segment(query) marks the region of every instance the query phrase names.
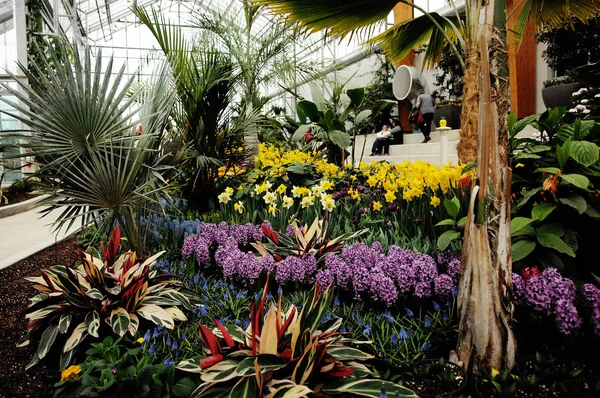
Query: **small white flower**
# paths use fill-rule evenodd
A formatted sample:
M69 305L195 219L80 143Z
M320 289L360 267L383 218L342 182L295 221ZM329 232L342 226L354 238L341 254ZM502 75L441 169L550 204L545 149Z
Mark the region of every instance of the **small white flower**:
M573 113L577 113L578 111L578 110L574 108L570 108L568 112Z
M582 112L585 114L587 114L591 112L589 109L587 109Z
M587 99L583 99L579 102L581 102L581 104L586 104L590 101Z
M574 107L579 111L583 111L587 109L585 105L584 105L579 104Z
M595 95L594 98L600 98L600 93L599 93Z

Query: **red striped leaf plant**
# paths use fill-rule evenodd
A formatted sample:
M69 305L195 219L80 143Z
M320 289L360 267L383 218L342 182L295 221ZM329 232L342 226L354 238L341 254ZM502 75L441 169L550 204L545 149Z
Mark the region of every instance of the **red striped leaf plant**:
M106 249L102 244L103 260L79 250L81 261L74 267L57 265L41 272L41 276L27 278L39 293L31 299L31 303L25 312L29 321L27 334L17 346L26 346L35 338L39 336L39 344L36 354L27 367L32 367L48 354L53 345L60 340L64 341L60 354L60 368L64 369L69 365L78 347L86 337L100 338L102 334L112 333L121 337L128 333L133 337L138 329L141 318L168 328L173 328L175 321L183 321L187 319L180 307L190 310L192 305L187 295L181 289L183 284L171 275L161 274L149 268L163 252L156 254L143 261L137 258L135 252L126 252L117 257L120 239L120 231L118 225L113 232Z
M267 398L284 397L319 397L337 395L370 397L379 398L383 387L390 396L417 397L412 391L391 382L375 379L373 373L364 362L373 357L355 347L371 342L352 340L338 330L343 323L340 318L322 322L333 298L330 288L321 293L318 286L313 287L312 296L304 305L301 313L293 304L284 312L280 295L277 306L273 305L264 313L268 281L260 301L251 306L251 322L246 330L236 326L222 325L218 320L214 320L216 327L212 330L200 324L200 335L205 347L206 356L189 359L180 362L176 368L185 371L199 373L202 383L194 393L195 397Z

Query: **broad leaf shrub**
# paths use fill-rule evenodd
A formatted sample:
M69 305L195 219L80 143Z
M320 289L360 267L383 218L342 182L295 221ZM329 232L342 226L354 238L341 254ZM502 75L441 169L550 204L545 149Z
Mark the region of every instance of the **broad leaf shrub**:
M327 163L316 153L305 153L298 150L287 152L277 148L261 145L254 169L247 173L247 182L235 187L228 187L218 196L223 211L230 215L232 222L241 223L251 222L257 224L267 219L276 230L284 230L291 220L297 219L299 224L309 224L316 218L321 218L327 213L330 221L329 230L335 235L357 231L367 227L374 231L383 230L392 242L400 237L410 238L418 235L436 240L438 231L432 227L445 218L445 212L440 206L444 199L456 197L462 202L460 218L466 214L471 174L463 174L464 165L437 167L425 162L405 162L396 166L386 162L362 163L357 170L347 166L339 168Z
M120 229L116 227L106 249L102 246L104 261L80 251L81 263L75 268L58 265L42 271L41 276L27 278L40 293L31 299L32 303L26 310L26 317L29 321L27 334L20 345L27 345L33 337L41 334L39 346L35 355L28 368L33 366L46 356L59 337L67 339L60 350L60 368L64 369L70 364L78 347L87 336L98 338L105 334L114 334L121 337L128 333L133 337L139 326L141 318L168 328L173 328L176 320L183 321L187 319L180 307L191 310L192 306L189 298L181 291L182 283L170 275L161 275L155 270L151 271L150 267L162 253L158 253L142 262L138 260L134 252L127 252L116 258L120 241Z
M320 294L318 285L313 288L311 297L305 302L301 313L292 305L286 311L281 304L281 295L277 306L273 305L264 313L268 283L260 301L253 303L250 314L250 325L246 328L225 326L215 319L215 329L211 330L200 323L200 334L207 349L207 356L181 361L176 368L186 371L199 373L202 383L194 395L198 397L218 397L233 396L256 397L280 396L300 397L315 393L333 395L379 397L383 387L389 393L404 397L417 397L410 390L390 382L372 378L374 374L363 362L373 357L352 345L368 343L348 339L338 330L342 322L341 317L327 322L322 321L330 306L333 296L328 288Z
M513 115L508 119L512 137L529 124L543 132L536 137L521 139L512 138L511 145L513 151L511 155L513 170L513 215L511 223L512 254L517 270L536 265L563 269L569 276L590 280L590 272L598 272L593 267L597 255L595 234L600 226L600 172L600 124L593 121L576 119L563 108L550 110L541 116L533 116L517 122Z

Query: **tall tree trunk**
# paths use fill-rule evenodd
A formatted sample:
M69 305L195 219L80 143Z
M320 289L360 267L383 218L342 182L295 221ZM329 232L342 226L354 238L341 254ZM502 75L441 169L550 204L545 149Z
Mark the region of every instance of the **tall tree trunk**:
M457 152L460 163L467 164L476 161L477 157L478 133L479 105L479 77L480 63L478 47L476 37L466 39L468 43L466 54L466 63L467 71L463 78L463 89L461 118L460 139L457 145Z
M254 122L249 125L244 133L244 140L246 144L246 149L250 163L253 163L254 157L258 155L258 147L259 143L258 130L258 125ZM249 116L254 111L252 99L251 95L246 97L245 110Z
M505 110L506 96L502 91L503 80L495 76L496 90L492 88L489 51L494 41L494 15L500 8L496 2L501 0L487 0L485 11L485 26L481 30L479 40L480 73L477 77L480 81L479 117L478 130L479 143L477 175L471 198L465 232L462 257L462 273L459 285L458 307L459 319L459 337L457 351L459 359L470 374L478 374L491 367L499 369L511 369L515 361L516 343L510 324L512 313L511 295L512 285L511 277L512 271L510 224L510 206L511 170L507 166L506 116L499 114L499 109ZM503 66L501 61L494 65L496 74ZM474 77L467 76L465 82Z

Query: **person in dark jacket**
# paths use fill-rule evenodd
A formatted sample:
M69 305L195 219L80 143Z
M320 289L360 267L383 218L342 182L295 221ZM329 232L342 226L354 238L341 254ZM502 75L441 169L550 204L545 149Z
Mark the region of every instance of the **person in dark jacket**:
M434 117L435 107L436 104L434 99L428 94L421 92L417 99L416 104L417 109L419 109L423 117L423 120L418 126L424 136L423 144L431 140L430 135L432 122Z

